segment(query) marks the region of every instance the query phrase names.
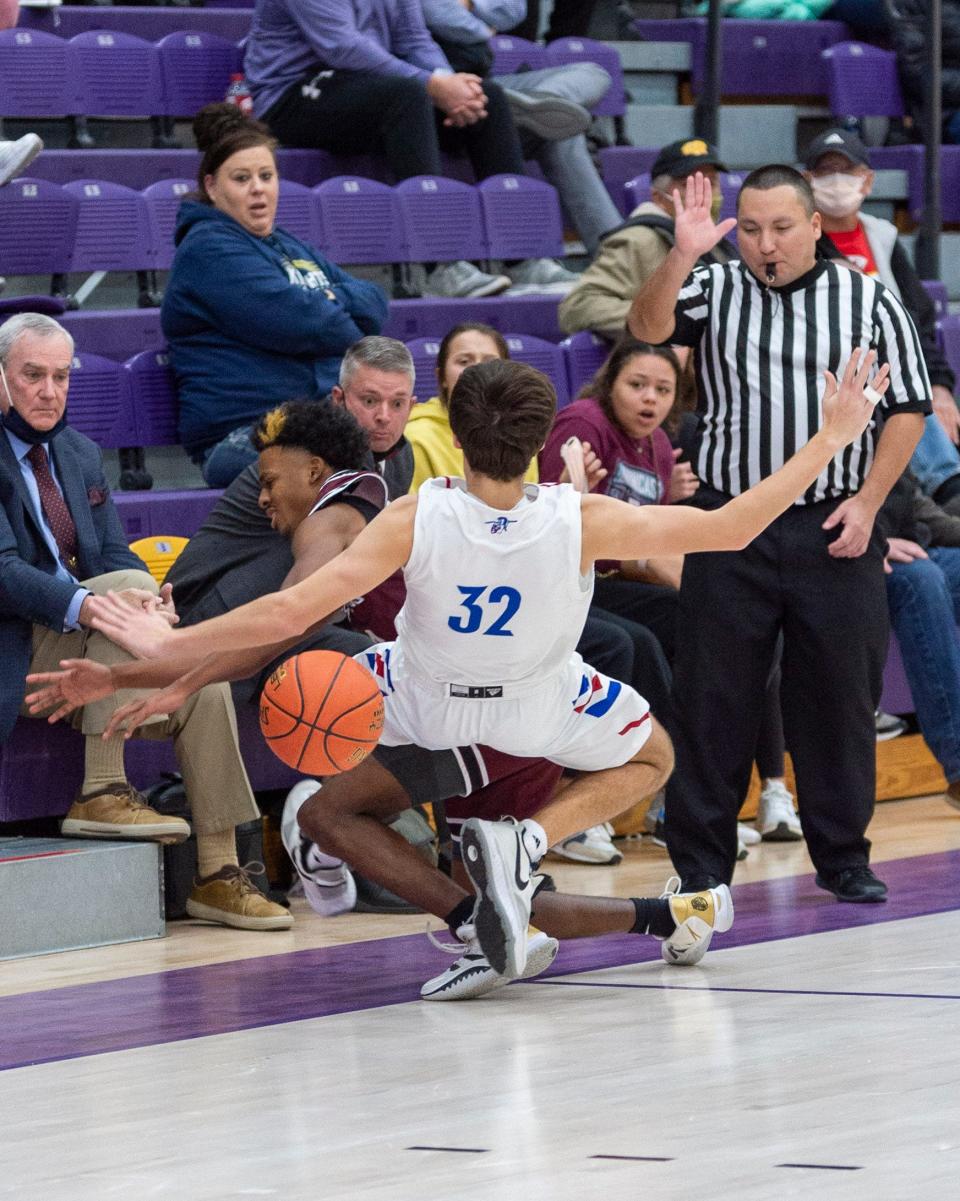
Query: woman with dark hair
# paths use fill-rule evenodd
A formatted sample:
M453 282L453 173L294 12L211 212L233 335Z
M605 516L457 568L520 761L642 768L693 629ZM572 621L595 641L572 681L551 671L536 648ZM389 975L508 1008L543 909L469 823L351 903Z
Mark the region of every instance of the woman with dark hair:
M463 476L463 453L454 443L449 421L448 404L453 388L463 371L474 364L497 359L505 360L510 358L508 346L502 334L491 326L478 322L465 322L450 329L441 341L436 364L438 395L425 402L414 406L403 432L414 451L414 473L410 491L415 492L426 479L442 476ZM530 482L538 481L536 460L529 467L525 478Z
M293 396L317 399L326 396L337 381L340 362L347 348L365 335L378 333L386 317L387 300L376 285L353 278L275 223L279 189L274 140L266 126L246 117L230 104L212 104L199 111L193 129L202 154L197 192L184 199L179 212L176 234L177 250L160 314L180 399L180 439L211 487L226 487L256 455L249 436L255 422L266 412Z

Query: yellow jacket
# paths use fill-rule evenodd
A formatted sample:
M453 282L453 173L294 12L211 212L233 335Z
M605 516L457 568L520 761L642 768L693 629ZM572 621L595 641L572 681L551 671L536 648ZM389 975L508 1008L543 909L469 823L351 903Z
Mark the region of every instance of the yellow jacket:
M414 470L410 492L416 492L427 479L444 476L463 477L463 455L461 450L454 446L447 411L437 396L428 401L414 405L404 429L404 434L413 450ZM535 457L528 468L525 478L528 482L538 483L537 461Z

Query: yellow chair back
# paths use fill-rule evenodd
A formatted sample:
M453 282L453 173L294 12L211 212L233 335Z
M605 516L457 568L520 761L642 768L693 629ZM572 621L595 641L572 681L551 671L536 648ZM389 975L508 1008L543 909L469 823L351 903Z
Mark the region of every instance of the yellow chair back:
M142 538L130 544L130 549L143 560L151 574L158 584L162 584L167 573L189 541L185 536L150 536Z

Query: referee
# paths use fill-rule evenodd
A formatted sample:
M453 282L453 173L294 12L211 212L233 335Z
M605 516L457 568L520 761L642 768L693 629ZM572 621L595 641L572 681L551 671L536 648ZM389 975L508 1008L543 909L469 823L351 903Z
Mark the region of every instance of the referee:
M874 529L875 514L907 464L922 431L931 392L915 327L897 299L880 282L816 254L821 225L808 182L792 167L771 165L750 173L740 191L737 220L712 223L710 183L699 174L687 180L685 204L676 192L676 244L633 301L627 325L637 338L693 347L699 397L695 467L702 483L692 503L715 508L774 471L818 429L826 369L838 376L856 347L872 348L890 368L890 386L877 413L883 422L838 456L803 497L742 552L688 555L682 579L674 682L687 784L666 809L667 845L685 891L731 881L737 850L736 815L748 788L763 699L778 636L783 632L782 701L786 742L794 761L801 823L820 886L845 902L883 902L887 889L870 868L866 834L875 801L875 710L878 704L888 637L883 540ZM740 261L695 268L696 261L737 224Z

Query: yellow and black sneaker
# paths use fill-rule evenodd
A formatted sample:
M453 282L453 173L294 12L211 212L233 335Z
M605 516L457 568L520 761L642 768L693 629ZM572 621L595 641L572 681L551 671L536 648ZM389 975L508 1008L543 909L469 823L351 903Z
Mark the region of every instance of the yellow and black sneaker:
M707 951L714 933L728 931L733 924L734 910L732 896L726 884L698 892L680 893L680 877L670 877L662 896L669 901L671 913L676 924L676 930L662 942L661 958L670 965L692 965L698 963Z

